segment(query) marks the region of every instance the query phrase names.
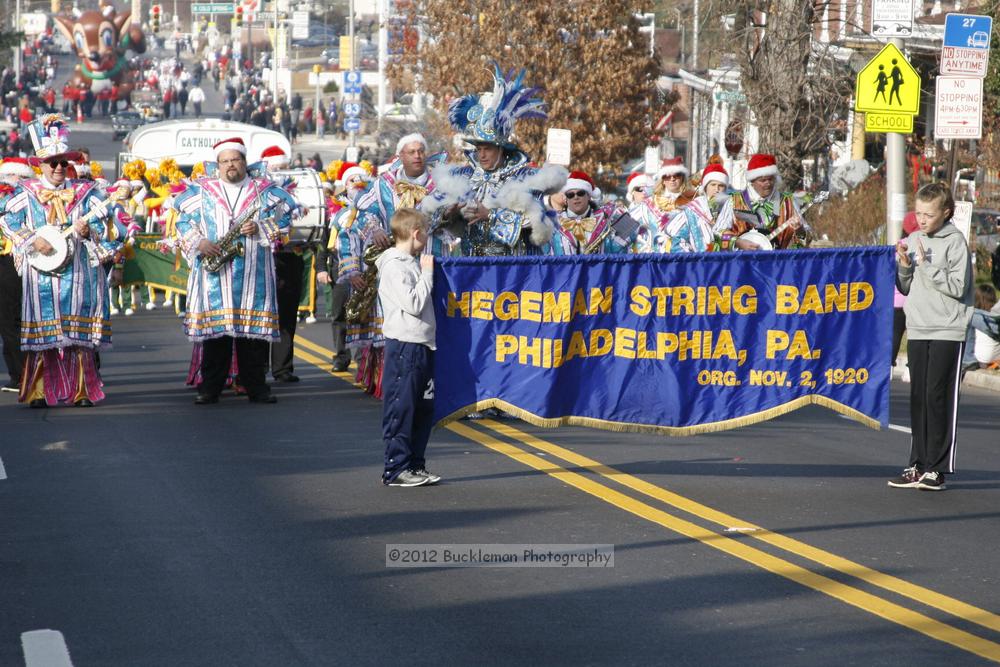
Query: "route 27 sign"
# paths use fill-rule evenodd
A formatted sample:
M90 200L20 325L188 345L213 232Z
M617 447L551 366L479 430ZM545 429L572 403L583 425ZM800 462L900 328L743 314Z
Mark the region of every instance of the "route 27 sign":
M941 54L940 71L942 75L960 75L985 77L989 59L990 41L992 29L992 18L988 16L957 14L948 14L946 18L943 45Z

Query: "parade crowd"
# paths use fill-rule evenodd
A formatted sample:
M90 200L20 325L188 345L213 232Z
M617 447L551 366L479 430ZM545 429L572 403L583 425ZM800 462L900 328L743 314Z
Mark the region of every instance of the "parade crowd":
M762 152L749 157L745 189L733 190L721 161L711 161L693 174L680 158L666 159L654 174L632 174L624 198L606 203L588 173L535 163L512 139L517 121L546 118L538 95L496 69L491 96L465 95L451 102L448 119L469 146L463 163L446 162L446 154L432 154L422 134L400 138L393 159L386 165L336 164L326 170L328 226L306 240L295 239L293 223L304 212L291 182L281 174L291 159L276 145L253 156L238 137L216 144L214 161L198 165L189 177L178 173L169 187L136 164L114 181L80 176L88 156L69 150L66 120L52 113L28 124L35 156L6 159L0 167L0 231L4 237L2 291L4 356L20 401L36 409L64 403L89 408L104 398L97 352L111 342L111 294L138 229L134 215L149 204L149 190L160 189L155 205L165 247L183 256L189 266L183 327L194 348L187 381L197 387L196 405L216 404L228 385L256 404L277 401L265 378L269 369L276 382L296 382L292 360L298 305L303 285L303 244L316 250L317 280L332 287L333 370L343 372L356 363L356 377L366 391L385 400L385 484L413 487L437 481L423 463L433 394L433 310L428 314L433 257L713 252L729 250L786 250L808 245L810 232L793 194L782 191L775 158ZM967 247L963 256L946 230L954 205L946 188L917 195L918 230L900 250L900 291L906 294L912 360L921 341L949 340L946 350L930 342L913 382L922 427L914 426L914 457L897 486L932 487L925 475L953 473L955 409L941 383L957 396L961 354L971 316L973 287ZM270 102L250 73L225 78L228 110L235 120L252 120ZM171 90L200 84L175 69L151 73ZM287 112L290 139L308 109L293 97ZM283 100L272 115L285 128Z

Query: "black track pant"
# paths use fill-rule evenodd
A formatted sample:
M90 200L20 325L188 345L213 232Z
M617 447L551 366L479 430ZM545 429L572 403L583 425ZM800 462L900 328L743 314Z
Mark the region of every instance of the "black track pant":
M908 340L907 351L911 382L910 408L912 430L910 464L922 472L953 473L955 468L955 450L961 362L965 341L921 340Z

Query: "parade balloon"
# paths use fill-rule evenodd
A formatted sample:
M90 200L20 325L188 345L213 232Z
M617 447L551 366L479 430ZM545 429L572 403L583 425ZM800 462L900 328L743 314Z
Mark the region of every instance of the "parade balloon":
M126 54L129 50L140 55L146 51L145 37L141 28L131 23L131 13L127 11L119 14L111 4L103 4L99 9L79 12L73 16L54 16L56 26L70 42L80 60L79 70L73 83L78 86L101 88L117 84L122 96L128 95L134 87L134 72L130 66Z

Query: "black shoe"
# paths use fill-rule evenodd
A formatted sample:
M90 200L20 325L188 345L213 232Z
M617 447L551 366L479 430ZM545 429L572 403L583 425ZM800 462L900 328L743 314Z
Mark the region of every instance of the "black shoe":
M888 486L896 488L917 488L921 477L921 474L914 465L903 470L900 476L893 478L888 481Z
M332 367L333 371L338 372L346 372L350 365L350 359L343 359L335 358L332 363Z
M12 380L1 388L0 387L0 391L7 392L11 392L15 393L19 392L19 387L20 383Z
M943 474L936 472L925 472L920 478L916 485L916 488L927 491L941 491L946 489L946 487Z
M277 397L270 393L254 396L250 396L248 400L252 403L272 404L277 403Z
M196 398L194 402L197 405L202 405L213 404L218 403L219 399L218 395L213 395L203 394L199 393Z
M94 407L94 403L87 398L83 398L75 402L74 405L76 407L81 407L85 408Z
M47 404L46 400L41 398L37 398L39 399L34 399L29 403L29 407L33 409L46 408Z
M295 383L300 381L299 377L291 373L285 373L275 376L275 381L282 383Z

